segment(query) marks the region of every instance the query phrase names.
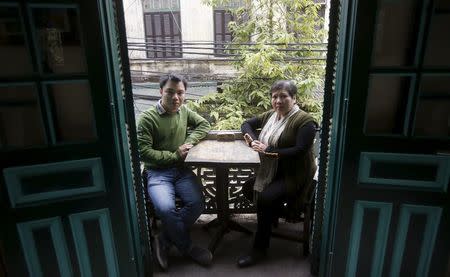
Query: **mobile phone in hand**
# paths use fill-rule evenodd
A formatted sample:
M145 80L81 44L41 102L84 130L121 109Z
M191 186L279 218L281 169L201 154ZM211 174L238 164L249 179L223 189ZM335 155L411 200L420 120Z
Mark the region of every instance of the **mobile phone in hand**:
M244 138L246 142L249 146L251 146L251 142L253 141L252 137L247 133L245 135L244 133Z

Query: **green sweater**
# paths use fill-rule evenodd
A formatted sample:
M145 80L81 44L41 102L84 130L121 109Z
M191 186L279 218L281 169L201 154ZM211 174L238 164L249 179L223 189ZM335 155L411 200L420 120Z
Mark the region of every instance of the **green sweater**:
M189 109L183 104L177 113L173 114L165 113L160 115L154 106L143 113L139 120L137 133L138 137L138 146L141 160L144 164L146 168L165 168L182 165L183 161L177 150L180 145L187 143L196 144L205 137L210 129L210 125L206 120L196 113ZM188 127L193 128L192 133L187 135Z

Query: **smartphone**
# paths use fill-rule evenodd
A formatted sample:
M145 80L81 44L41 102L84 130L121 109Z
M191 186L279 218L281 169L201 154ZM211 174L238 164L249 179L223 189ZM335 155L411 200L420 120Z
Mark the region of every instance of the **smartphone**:
M250 146L252 141L253 141L252 137L247 133L245 135L244 133L244 138L247 144Z

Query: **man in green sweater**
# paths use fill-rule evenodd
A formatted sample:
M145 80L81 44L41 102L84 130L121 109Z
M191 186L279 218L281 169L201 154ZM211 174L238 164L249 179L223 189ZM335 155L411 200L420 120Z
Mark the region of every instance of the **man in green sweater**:
M146 110L140 118L138 125L138 144L141 160L144 164L147 171L148 192L156 213L162 220L162 231L155 239L155 251L158 262L165 271L168 267L167 251L173 243L183 255L202 265L210 265L213 256L209 250L193 245L190 236L189 229L202 213L204 209L204 200L201 187L192 171L184 165L184 161L190 148L206 136L210 128L209 123L203 118L183 105L187 86L186 80L174 74L170 74L161 78L160 83L161 98L156 106ZM182 209L176 209L175 202L176 195L183 201ZM188 136L188 128L193 129Z

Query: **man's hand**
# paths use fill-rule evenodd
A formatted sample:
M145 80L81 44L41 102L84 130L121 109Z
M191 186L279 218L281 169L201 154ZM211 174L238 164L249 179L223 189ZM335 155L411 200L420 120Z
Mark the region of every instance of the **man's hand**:
M260 153L264 153L265 151L268 146L261 142L257 140L253 140L251 143L251 145L252 149Z
M177 150L180 155L184 161L184 159L185 159L189 151L193 146L192 144L184 144L180 146Z

